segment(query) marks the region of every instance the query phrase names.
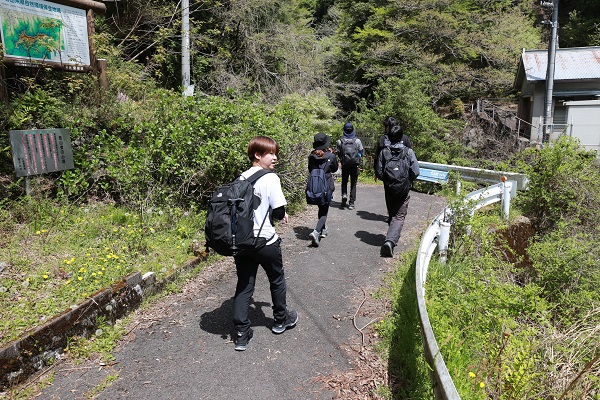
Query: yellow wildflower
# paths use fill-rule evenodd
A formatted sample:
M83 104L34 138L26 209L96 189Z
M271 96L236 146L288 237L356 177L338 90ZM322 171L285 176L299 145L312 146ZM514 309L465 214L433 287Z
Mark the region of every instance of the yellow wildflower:
M468 373L468 374L470 378L474 378L476 376L475 373L471 372Z

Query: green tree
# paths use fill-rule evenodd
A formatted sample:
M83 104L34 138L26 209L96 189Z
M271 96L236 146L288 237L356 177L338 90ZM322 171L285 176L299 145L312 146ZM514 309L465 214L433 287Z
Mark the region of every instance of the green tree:
M340 23L339 34L346 45L340 51L338 68L350 73L334 72L337 79L346 80L350 78L366 87L374 87L378 79L393 76L400 76L407 70L427 70L435 79L431 82L433 105L447 105L456 98L468 99L479 96L492 95L503 95L510 91L519 55L523 47L532 47L539 43L539 31L533 27L533 12L526 1L511 2L503 1L498 2L458 0L451 1L431 0L413 0L400 2L362 2L342 1L339 6L344 13ZM354 69L348 68L345 64L350 64Z

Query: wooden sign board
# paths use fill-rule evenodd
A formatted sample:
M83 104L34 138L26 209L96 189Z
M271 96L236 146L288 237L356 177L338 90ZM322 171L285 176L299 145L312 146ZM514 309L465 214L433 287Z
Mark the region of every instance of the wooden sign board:
M70 132L66 129L42 129L38 130L10 130L9 132L15 170L18 177L34 175L65 170L74 168L73 156L70 138Z
M95 57L89 37L94 35L92 10L105 11L104 4L92 1L76 0L67 1L63 0L48 1L42 0L0 0L0 34L3 51L0 58L4 64L29 67L42 64L57 68L80 72L96 69Z

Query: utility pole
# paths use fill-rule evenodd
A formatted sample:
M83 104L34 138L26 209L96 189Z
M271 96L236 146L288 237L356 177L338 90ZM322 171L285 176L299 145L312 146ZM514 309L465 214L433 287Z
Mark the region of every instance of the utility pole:
M554 74L555 70L555 62L556 50L558 46L557 40L558 20L558 0L552 0L552 2L541 2L542 7L552 8L552 22L544 21L545 24L551 24L551 36L548 51L546 83L545 106L543 120L543 133L542 142L545 143L549 142L553 121L552 109L553 99Z
M183 93L185 96L189 96L193 95L194 87L190 85L190 36L189 13L189 0L182 0L182 79Z

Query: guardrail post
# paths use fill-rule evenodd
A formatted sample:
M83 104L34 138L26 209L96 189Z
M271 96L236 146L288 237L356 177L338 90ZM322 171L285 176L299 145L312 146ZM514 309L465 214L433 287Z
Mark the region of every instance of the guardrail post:
M447 254L449 239L451 223L447 222L440 222L440 232L438 238L438 253L441 261L444 265L447 258Z
M456 185L456 195L460 195L461 189L461 181L459 180L457 180Z
M502 210L503 218L508 221L509 216L510 206L510 202L512 187L512 182L508 182L504 176L503 179L503 185L502 206Z

